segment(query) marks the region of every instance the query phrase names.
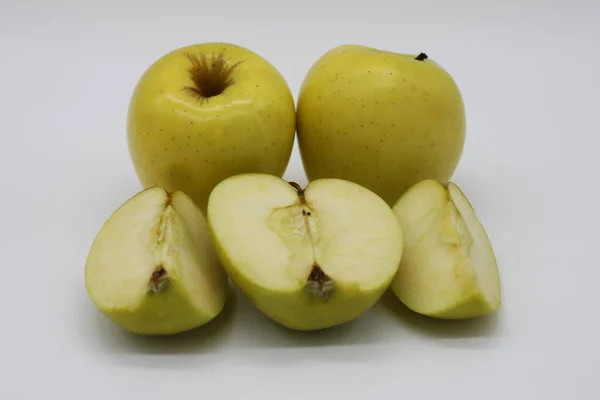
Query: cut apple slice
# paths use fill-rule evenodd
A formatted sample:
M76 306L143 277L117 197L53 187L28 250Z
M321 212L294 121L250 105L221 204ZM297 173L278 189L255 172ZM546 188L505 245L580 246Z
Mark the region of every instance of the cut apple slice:
M495 312L501 306L501 291L500 278L494 253L486 232L475 213L470 203L456 184L450 182L446 187L435 180L423 180L404 193L394 206L393 210L400 222L404 236L404 254L396 276L391 286L394 293L407 307L418 313L433 317L455 319L476 317Z
M211 242L206 221L199 209L187 195L182 192L169 193L159 187L152 187L137 194L127 201L110 216L95 238L86 262L85 279L88 292L92 300L102 313L124 329L139 334L162 335L179 333L202 325L216 317L223 309L227 293L227 277L219 262Z
M322 329L347 322L358 317L375 304L389 285L397 270L402 252L402 236L400 225L389 206L376 194L354 183L335 179L324 179L311 182L305 190L278 177L262 174L244 174L228 178L217 185L211 194L208 207L208 221L220 259L231 278L261 311L273 320L292 329L305 330Z

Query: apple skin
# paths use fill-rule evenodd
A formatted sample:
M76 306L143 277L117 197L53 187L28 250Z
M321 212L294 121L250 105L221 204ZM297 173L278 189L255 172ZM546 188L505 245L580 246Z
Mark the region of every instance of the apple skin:
M295 137L295 109L293 97L287 84L280 72L264 58L248 49L230 43L201 43L173 50L156 61L146 70L135 87L128 110L127 133L128 146L134 167L143 187L160 186L170 191L180 190L189 195L204 213L210 192L217 183L229 176L245 172L259 172L282 176L288 165ZM187 53L198 56L223 54L230 66L239 63L232 72L233 84L216 96L200 101L183 88L195 85L188 70L191 65Z
M362 291L357 287L338 287L327 303L303 290L293 293L279 293L255 284L246 276L233 267L233 263L219 241L213 238L220 261L231 279L253 305L271 320L289 329L301 331L315 331L322 330L336 326L355 320L372 308L379 300L391 284L394 276L382 283L381 287L366 291Z
M192 306L184 294L181 294L183 285L177 281L167 295L148 297L142 302L138 308L132 310L117 308L108 309L95 304L102 314L122 329L134 334L149 336L167 336L174 335L198 328L210 322L218 316L221 311L214 315L207 315ZM225 297L223 297L223 308L225 303Z
M255 307L271 320L289 329L301 331L315 331L322 330L336 326L355 320L372 308L380 299L391 283L392 278L382 284L380 288L365 292L356 287L338 287L335 294L326 302L321 299L311 295L304 291L294 293L282 294L254 284L245 276L233 268L230 260L221 245L217 243L216 247L222 264L234 283L240 288L242 292Z
M451 76L435 62L429 59L421 61L415 59L416 55L398 54L357 45L343 45L330 50L314 63L306 76L299 93L297 113L297 125L299 149L308 179L337 178L353 181L377 193L391 206L406 189L425 179L435 179L444 183L451 178L461 157L465 139L465 112L461 93Z

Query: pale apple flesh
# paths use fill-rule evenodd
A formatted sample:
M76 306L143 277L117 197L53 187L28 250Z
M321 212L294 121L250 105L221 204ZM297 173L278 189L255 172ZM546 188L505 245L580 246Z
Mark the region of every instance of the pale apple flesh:
M230 178L220 183L211 195L208 208L208 220L221 261L232 279L267 316L285 326L301 330L323 329L355 319L374 305L388 286L398 267L402 251L402 236L399 223L386 203L371 191L352 183L334 179L325 179L311 182L305 190L274 176L259 174L245 174Z
M227 293L227 277L219 263L211 243L207 224L198 207L182 192L169 193L159 186L145 190L132 197L110 216L97 235L87 259L85 274L86 287L92 300L102 313L123 328L134 333L153 335L173 334L199 327L217 316L223 308Z
M451 182L446 186L435 180L425 180L413 186L398 200L393 209L400 222L404 235L404 254L397 273L391 286L393 291L406 306L414 311L427 316L451 319L471 318L488 314L497 311L501 304L501 289L499 272L493 249L486 232L469 202L457 185Z

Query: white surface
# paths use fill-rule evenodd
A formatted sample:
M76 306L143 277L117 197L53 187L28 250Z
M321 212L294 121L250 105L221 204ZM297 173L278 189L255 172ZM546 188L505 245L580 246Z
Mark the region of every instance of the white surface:
M0 2L0 167L3 186L0 249L2 264L0 351L0 398L5 400L52 398L77 399L320 398L600 399L600 391L594 381L600 360L598 302L599 262L599 137L600 3L593 1L543 1L464 2L403 1L331 2L302 0L284 7L282 1L99 2L88 5L74 1L31 2L10 0ZM338 44L359 43L401 52L426 52L452 72L464 95L468 119L468 135L463 158L454 178L470 198L494 243L503 281L503 309L493 318L457 323L430 321L405 311L393 300L384 302L355 323L319 334L296 334L274 326L238 295L232 307L214 324L182 337L167 339L138 338L124 333L98 314L86 295L83 278L84 261L97 230L115 208L140 189L129 159L125 138L125 117L130 94L142 71L160 55L181 45L207 41L229 41L249 47L266 57L284 74L296 96L307 68L325 51ZM306 182L296 152L285 177Z

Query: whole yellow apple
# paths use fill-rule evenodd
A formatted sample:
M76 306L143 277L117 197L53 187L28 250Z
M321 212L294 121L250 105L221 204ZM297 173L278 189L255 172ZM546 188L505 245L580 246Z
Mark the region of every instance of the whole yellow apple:
M295 109L293 97L285 80L276 68L261 56L248 49L228 43L203 43L180 48L170 52L153 63L144 73L135 88L129 107L127 131L129 149L136 172L144 188L158 185L169 191L181 191L189 195L200 208L205 212L209 194L215 185L227 177L241 173L265 173L282 176L286 169L291 155L295 132Z
M461 156L465 139L465 111L461 94L454 80L443 68L423 54L416 55L398 54L358 45L345 45L334 48L325 54L313 65L305 78L298 97L297 124L299 147L308 179L335 178L349 180L368 188L382 197L391 206L407 188L425 179L434 179L446 183L453 175Z

